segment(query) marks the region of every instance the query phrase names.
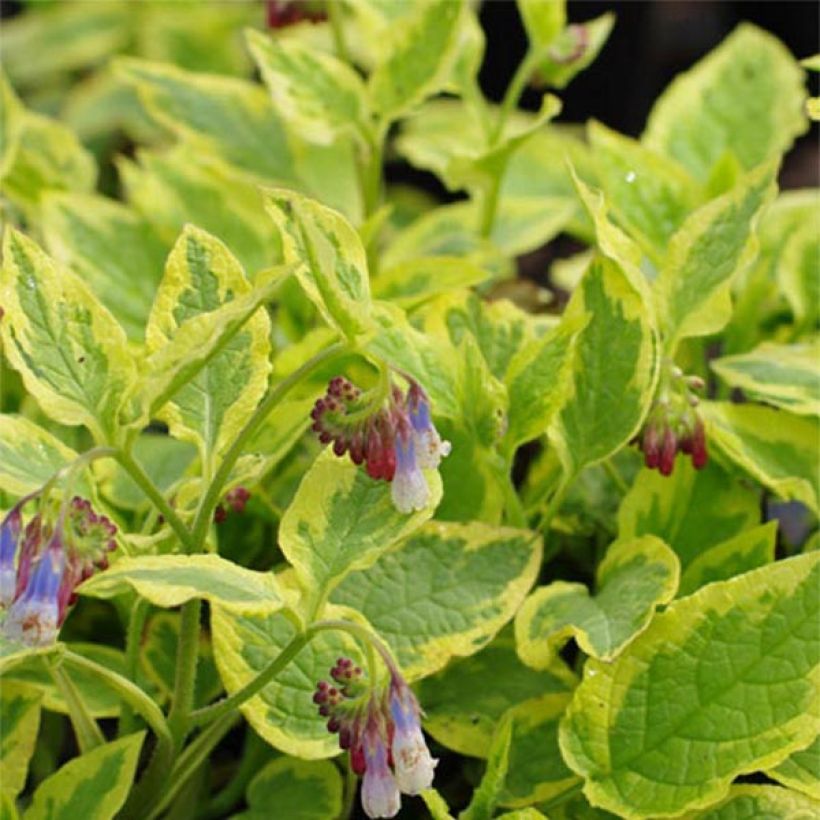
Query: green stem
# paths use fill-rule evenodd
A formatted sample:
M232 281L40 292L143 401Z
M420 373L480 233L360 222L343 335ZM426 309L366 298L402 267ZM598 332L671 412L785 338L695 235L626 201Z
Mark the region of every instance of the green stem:
M545 506L539 518L537 528L547 533L553 518L558 511L574 478L574 475L565 475L549 501Z
M612 463L611 459L605 459L602 463L604 470L622 495L626 495L629 491L629 487L621 475L616 466Z
M191 535L179 517L141 466L128 451L118 450L115 457L118 462L151 501L163 516L187 551L191 552L192 542Z
M127 704L143 717L156 736L160 746L167 746L170 750L172 739L166 720L159 707L150 696L139 687L115 671L73 652L66 648L62 655L62 662L72 667L90 674L117 693L122 701Z
M342 2L339 0L330 0L326 5L336 52L339 59L349 64L352 62L345 42L342 14Z
M225 715L202 731L182 753L173 768L168 781L170 785L147 816L147 820L152 820L162 812L179 793L186 783L192 777L218 744L239 719L239 715L235 713Z
M142 636L150 606L147 600L138 598L130 614L126 636L125 661L125 676L132 681L136 680ZM123 704L121 708L118 729L118 737L121 737L133 731L135 723L133 710L127 704Z
M246 444L262 425L269 414L293 387L307 375L318 367L338 355L344 348L344 343L335 343L314 356L275 386L257 408L253 415L234 441L223 459L200 504L192 530L193 534L187 547L188 552L201 550L214 510L235 463L240 456Z
M366 219L376 212L381 202L383 166L382 165L384 140L386 135L386 129L380 124L375 127L373 134L363 128L360 137L358 166L364 211ZM370 245L375 247L377 243L376 237L372 237ZM371 271L371 276L375 275L375 271Z
M502 136L505 125L512 111L517 105L524 90L538 64L539 56L536 52L529 50L522 60L508 86L501 104L496 122L491 135L490 146L494 146Z
M183 605L181 612L179 644L177 650L177 660L174 691L172 705L168 720L170 730L174 738L176 749L180 748L189 728L189 723L194 701L196 674L199 648L201 603L200 599L194 598Z
M207 724L231 714L243 704L258 693L279 674L313 637L314 633L311 628L294 637L268 665L259 674L240 689L222 700L193 712L190 716L190 725L195 726L201 726Z
M105 743L105 739L98 725L92 716L70 677L64 669L48 664L50 674L62 696L68 705L70 718L81 754L84 754Z

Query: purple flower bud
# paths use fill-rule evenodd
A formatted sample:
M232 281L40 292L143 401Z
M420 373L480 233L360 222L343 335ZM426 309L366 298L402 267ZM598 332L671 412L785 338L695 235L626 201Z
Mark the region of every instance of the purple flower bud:
M692 437L691 456L693 466L697 469L701 469L706 466L708 459L708 454L706 444L705 428L702 420L697 417Z
M15 560L21 533L22 526L20 509L17 505L7 515L0 526L0 606L6 607L10 605L15 598L17 577L15 565Z
M52 643L56 638L60 621L60 595L63 584L66 566L66 558L59 536L55 536L43 554L33 562L26 586L8 610L8 614L3 626L3 632L10 638L30 646L43 646Z

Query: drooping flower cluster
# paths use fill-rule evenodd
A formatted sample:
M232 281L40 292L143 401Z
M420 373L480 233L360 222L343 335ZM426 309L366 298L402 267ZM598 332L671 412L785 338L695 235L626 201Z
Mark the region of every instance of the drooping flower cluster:
M442 440L432 422L429 398L418 383L410 379L406 394L394 385L390 387L387 398L374 398L372 393L365 393L345 378L337 376L329 384L326 394L317 401L311 413L313 428L322 443L332 443L334 454L341 456L348 452L355 465L364 464L369 475L392 483L391 495L396 508L404 514L424 508L429 500L429 489L422 470L435 468L450 451L450 443Z
M389 685L383 689L372 689L357 666L349 658L339 658L330 673L335 685L322 680L318 684L313 698L321 715L328 718L327 730L339 734L339 746L349 752L351 767L356 774L363 776L361 798L364 810L370 818L391 818L398 813L401 803L400 793L415 795L432 786L434 771L437 761L430 754L420 727L420 710L416 698L397 669L391 668Z
M75 587L97 570L108 568L108 552L116 548L116 527L108 518L95 512L88 500L76 496L55 515L44 504L23 527L23 509L34 497L27 497L17 504L0 524L0 611L6 610L0 630L7 637L30 646L41 646L54 642L69 608L76 601Z
M703 380L696 376L685 376L679 368L671 364L662 376L658 394L636 441L643 452L646 466L651 469L657 469L665 476L671 475L678 451L689 455L695 469L702 469L708 461L704 424L696 409L699 402L696 392L704 388Z

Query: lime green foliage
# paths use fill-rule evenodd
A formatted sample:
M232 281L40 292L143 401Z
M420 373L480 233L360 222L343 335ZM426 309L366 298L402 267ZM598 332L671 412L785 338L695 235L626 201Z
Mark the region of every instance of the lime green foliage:
M64 424L84 424L99 442L116 438L119 413L136 379L136 367L127 350L124 330L78 275L62 269L32 241L17 231L8 229L4 239L4 265L0 280L0 299L8 315L1 324L5 354L23 377L26 387L49 416Z
M802 73L794 60L779 41L754 26L744 24L737 28L722 44L695 67L675 80L657 102L651 114L643 140L650 148L674 158L691 171L696 178L706 181L716 162L727 152L731 152L745 168L750 169L787 149L795 137L807 128L802 109L805 98Z
M730 789L727 797L718 804L703 812L699 812L696 816L705 820L740 820L738 818L771 816L791 820L805 820L816 815L820 805L818 801L785 789L772 786L738 785Z
M686 809L706 806L722 797L735 775L774 765L813 738L818 699L816 671L820 658L820 642L816 633L818 566L817 553L781 562L705 588L672 604L614 663L587 662L584 678L562 725L561 746L568 764L587 779L584 790L592 802L626 817L678 813Z
M759 405L734 405L723 403L709 403L704 405L703 412L708 422L710 436L722 453L782 498L799 500L817 512L818 506L818 480L815 460L820 433L817 419L794 415Z
M0 742L0 779L3 794L13 798L22 790L25 784L30 759L35 747L40 721L40 707L41 695L37 690L21 684L5 681L0 692L0 704L2 704L3 730Z
M380 555L417 529L431 516L441 495L436 483L427 508L408 516L399 512L391 502L389 485L370 478L352 463L341 461L328 449L313 465L304 477L294 499L282 519L280 531L280 547L294 569L306 593L321 600L352 571L372 565Z
M149 403L149 408L167 422L175 437L198 445L203 463L216 458L232 440L248 419L266 390L270 366L269 320L263 311L254 311L255 305L251 300L250 319L240 313L242 326L222 348L214 353L195 375L186 373L185 384L177 390L156 391L153 384L148 389L162 397ZM206 319L216 319L220 308L241 304L241 298L252 291L239 264L221 242L203 231L189 227L184 230L169 257L155 297L146 329L146 346L153 359L161 358L167 350L174 349L194 322L200 320L204 336L201 342L197 333L194 344L182 344L183 357L172 356L172 361L188 362L187 350L202 350L204 338L219 338L219 325ZM163 384L165 377L152 374L152 380ZM180 371L174 366L173 386ZM168 397L172 400L163 407L160 402Z
M816 800L820 800L820 736L815 738L813 742L805 748L795 752L774 768L766 771L770 777L786 786L808 795Z
M638 140L597 121L572 122L576 75L595 60L616 22L613 13L578 22L565 0L518 0L497 11L519 17L527 51L496 99L485 99L495 66L482 5L463 0L297 0L289 2L29 2L4 22L0 103L0 217L5 233L0 281L0 700L0 817L143 820L221 817L319 820L355 816L374 799L373 770L360 786L363 729L392 748L387 765L410 792L400 816L438 820L609 820L613 818L807 818L818 815L820 768L817 607L820 420L820 192L777 190L800 167L785 155L813 112L803 84L817 57L799 63L775 37L745 23L661 94ZM58 535L78 496L116 525L115 548L95 567L69 549L64 567ZM51 636L55 610L60 633L45 647L17 643L20 622ZM434 770L413 731L416 710L400 679L412 684ZM345 657L364 671L345 684ZM361 695L354 715L335 702ZM410 515L395 505L413 495Z
M672 476L666 478L653 470L642 470L620 505L618 512L618 526L621 539L649 534L659 537L676 552L684 574L693 563L707 558L710 553L739 534L750 532L760 520L760 506L759 493L733 478L717 465L710 462L704 470L696 471L687 460L679 459ZM742 570L752 569L760 564L753 563Z
M169 555L120 559L110 571L88 580L80 590L83 595L106 598L122 594L130 587L157 607L176 607L193 598L202 598L238 613L264 613L277 611L283 604L273 575L244 569L214 555L203 555L186 557Z
M0 417L0 490L19 496L25 495L41 487L53 474L73 461L78 454L47 431L24 417L4 415Z
M272 805L285 817L294 820L325 820L325 818L338 816L342 809L342 781L338 769L331 763L324 761L306 761L293 758L280 758L271 762L255 776L248 787L247 798L249 809L234 816L243 820L262 820L269 817Z
M641 294L635 290L622 269L610 260L599 258L591 264L567 308L567 316L589 317L576 342L576 358L570 396L554 423L553 436L568 475L574 475L585 466L607 457L626 443L637 431L651 399L655 373L656 347L654 334ZM618 347L613 348L610 341L618 338Z
M32 820L58 820L82 817L92 820L104 820L115 815L124 802L134 774L145 733L139 732L101 746L86 754L72 760L44 781L35 792L32 804L23 816Z
M517 651L524 662L537 669L549 668L566 639L573 637L588 656L607 661L611 660L650 623L656 606L669 602L677 591L679 572L678 558L663 542L651 535L618 541L611 545L597 571L597 593L592 597L584 584L573 584L560 581L538 589L528 597L516 617L516 633Z
M365 663L362 654L354 640L340 632L322 632L300 651L286 668L256 696L242 706L243 715L257 733L275 748L292 755L307 759L330 758L338 753L338 740L327 732L326 721L318 715L312 696L316 682L327 678L329 670L340 656L350 657L361 666ZM269 615L238 615L218 605L212 611L213 648L217 667L228 694L235 692L254 678L298 634L295 624L281 613ZM325 609L325 617L350 614L333 606Z
M538 537L528 532L473 523L469 525L432 523L405 541L400 549L382 556L372 568L349 575L333 594L332 601L359 610L375 630L388 642L408 679L423 677L441 669L451 657L470 655L485 645L514 614L532 583L540 561L541 547Z
M558 694L571 691L576 682L574 676L561 660L556 660L546 669L536 671L521 663L516 654L514 641L505 631L477 654L450 663L444 670L421 681L417 690L420 701L425 711L425 730L446 747L470 756L483 757L487 755L492 737L501 716L512 707L543 695Z

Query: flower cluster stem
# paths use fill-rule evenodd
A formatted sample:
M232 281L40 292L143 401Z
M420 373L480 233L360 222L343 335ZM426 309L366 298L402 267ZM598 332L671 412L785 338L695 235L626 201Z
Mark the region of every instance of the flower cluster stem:
M148 602L140 597L136 602L130 613L126 637L125 660L125 676L132 681L136 680L141 640L147 616L150 608ZM122 703L118 727L118 736L122 737L134 730L134 712L127 703Z

